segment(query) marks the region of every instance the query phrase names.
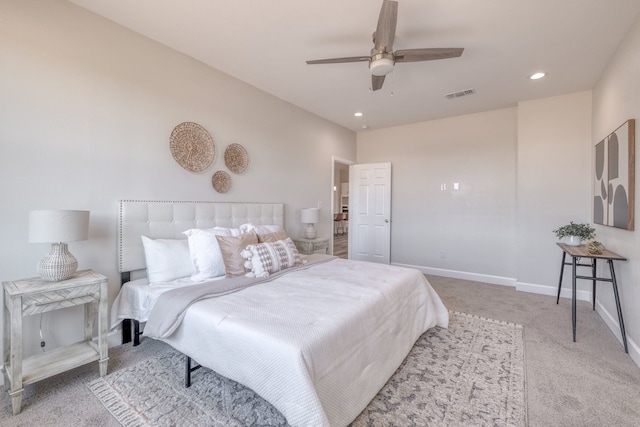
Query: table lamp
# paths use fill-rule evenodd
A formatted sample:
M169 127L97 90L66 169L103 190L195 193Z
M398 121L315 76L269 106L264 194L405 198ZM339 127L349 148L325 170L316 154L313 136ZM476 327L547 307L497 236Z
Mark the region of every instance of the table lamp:
M301 222L307 224L304 235L308 239L315 239L317 236L317 232L315 228L314 224L319 222L320 214L320 208L302 208L301 211Z
M88 240L89 211L67 210L37 210L29 212L29 243L36 243L46 242L52 244L50 253L42 259L38 265L38 273L43 280L50 281L60 281L70 278L76 272L78 264L76 259L68 250L67 242L84 240Z

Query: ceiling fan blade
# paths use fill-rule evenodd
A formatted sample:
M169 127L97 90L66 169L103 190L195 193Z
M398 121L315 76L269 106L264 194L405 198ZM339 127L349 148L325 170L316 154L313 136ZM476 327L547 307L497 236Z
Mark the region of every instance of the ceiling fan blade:
M411 49L399 50L394 53L395 62L412 62L436 60L459 57L461 56L464 50L463 48L419 48L417 49Z
M367 56L358 56L354 57L332 58L328 59L314 60L306 61L307 64L320 64L341 63L358 62L365 61L369 61L371 57Z
M383 1L376 30L374 34L374 49L379 52L385 52L392 53L396 30L397 17L398 1L384 0Z
M375 91L381 89L383 85L385 79L385 75L380 76L372 75L372 90Z

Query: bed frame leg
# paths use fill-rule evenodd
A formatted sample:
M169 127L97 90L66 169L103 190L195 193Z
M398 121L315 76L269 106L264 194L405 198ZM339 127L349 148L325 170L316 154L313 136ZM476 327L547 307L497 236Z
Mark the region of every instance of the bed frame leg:
M197 365L194 367L192 367L192 360L189 356L185 356L185 375L184 384L187 389L191 386L191 372L195 371L201 367L201 365Z
M136 320L132 320L133 324L133 346L138 346L140 343L140 335L143 335L140 331L140 322Z
M124 319L122 322L122 344L125 344L132 341L131 336L132 332L131 328L131 324L132 320L130 319Z

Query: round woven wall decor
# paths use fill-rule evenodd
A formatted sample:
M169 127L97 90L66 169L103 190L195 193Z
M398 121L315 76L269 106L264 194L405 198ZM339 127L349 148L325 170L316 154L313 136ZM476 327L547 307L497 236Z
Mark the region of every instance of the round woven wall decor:
M215 145L213 139L207 131L201 126L192 122L183 122L176 126L173 130L170 137L170 149L173 157L177 163L187 170L195 172L202 171L212 164L215 158Z
M224 171L219 170L214 173L212 177L212 185L215 190L219 193L226 193L230 189L231 179L228 173Z
M242 145L235 143L231 143L225 150L224 156L225 164L232 173L239 174L245 172L248 166L248 155L246 149Z

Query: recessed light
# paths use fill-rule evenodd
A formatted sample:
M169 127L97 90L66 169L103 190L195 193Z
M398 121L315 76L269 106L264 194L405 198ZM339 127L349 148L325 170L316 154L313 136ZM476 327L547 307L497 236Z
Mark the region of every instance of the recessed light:
M361 112L358 112L354 113L354 116L357 117L362 117L363 115L363 113Z
M546 73L542 72L538 72L529 76L529 79L534 80L540 79L544 77L545 77Z

